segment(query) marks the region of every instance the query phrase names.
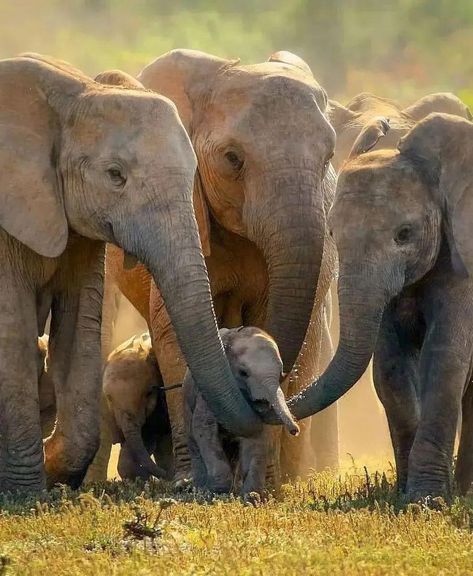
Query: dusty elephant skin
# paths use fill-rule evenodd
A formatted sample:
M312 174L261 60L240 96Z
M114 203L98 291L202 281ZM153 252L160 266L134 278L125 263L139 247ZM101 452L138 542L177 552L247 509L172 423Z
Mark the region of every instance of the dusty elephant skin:
M0 62L0 165L3 176L0 215L0 257L3 284L0 298L2 343L0 354L0 490L42 490L48 484L60 482L79 485L99 443L100 353L100 328L102 303L104 242L113 242L144 262L159 283L178 334L180 345L205 396L231 428L254 433L259 421L237 390L219 339L211 303L209 286L192 204L192 187L197 162L188 137L172 102L155 94L101 86L65 63L31 55ZM38 399L37 336L43 332L49 310L52 315L49 349L49 372L56 394L57 419L54 432L46 441L44 465ZM198 332L200 345L192 346Z
M341 327L340 341L335 357L322 377L289 404L297 417L304 417L329 405L351 388L365 369L373 353L375 385L387 414L395 453L399 486L412 501L430 495L451 496L451 468L456 427L463 397L465 421L459 455L458 484L464 492L472 481L471 436L471 392L468 388L473 345L473 269L473 236L470 229L473 216L473 197L471 183L473 124L452 115L432 114L422 121L401 140L396 151L370 152L351 159L342 171L329 221L339 252L340 266L339 292Z
M167 479L172 478L172 443L164 393L162 389L162 382L154 352L152 348L149 333L145 333L140 336L134 336L115 349L108 359L103 376L103 390L108 410L107 414L112 434L112 443L120 443L121 447L118 465L118 471L122 479L148 478L152 475L158 478ZM150 458L153 454L155 461Z
M237 442L239 470L242 495L246 497L253 493L263 495L270 450L272 444L270 431L266 426L259 434L245 438L229 434L221 427L202 396L197 389L189 371L184 380L183 391L185 422L187 440L191 458L193 482L196 488L219 492L230 492L234 484L233 444ZM271 410L283 423L290 434L297 435L300 431L288 408L280 384L284 376L282 361L275 341L261 329L250 327L242 327L235 329L221 329L220 333L232 371L244 395L248 397L251 404L256 409Z
M254 325L264 328L277 341L287 373L296 363L298 377L291 377L289 391L296 392L317 375L321 344L323 304L336 265L334 249L326 234L326 213L332 201L335 179L329 163L334 147L334 133L325 116L327 101L325 93L308 71L290 62L273 61L248 66L195 51L175 50L157 59L141 72L138 79L146 86L174 100L194 146L198 160L198 170L194 190L194 205L209 275L216 314L220 326ZM123 270L123 254L112 248L107 256L111 273L123 292L148 321L164 382L168 386L182 381L186 368L176 339L174 322L170 320L159 289L152 284L148 312L147 285L139 265L133 280L133 270ZM184 436L181 391L176 390L167 394L176 460L176 479L189 474L189 459ZM338 465L337 413L335 406L332 413L323 416L321 428L330 448L318 464L320 468ZM307 421L297 443L287 450L286 472L294 475L302 472L302 457L309 427ZM138 300L144 294L146 305ZM144 281L143 290L136 289Z

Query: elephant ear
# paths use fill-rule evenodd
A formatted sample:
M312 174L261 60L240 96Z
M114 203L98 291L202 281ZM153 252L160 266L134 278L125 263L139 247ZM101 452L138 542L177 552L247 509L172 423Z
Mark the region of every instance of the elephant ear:
M199 111L199 107L203 98L209 93L213 85L213 80L222 68L235 64L238 61L231 61L213 56L200 51L177 49L169 52L158 58L143 69L138 76L138 80L147 88L151 89L169 98L176 104L181 119L192 140L192 122L194 113Z
M363 154L374 148L380 139L386 135L390 128L389 119L381 116L374 118L364 126L354 143L348 158L351 158Z
M434 192L437 201L444 214L444 227L450 250L452 263L455 272L462 276L473 275L473 236L472 232L473 214L473 175L472 171L473 159L473 123L459 117L447 114L432 114L419 123L400 141L398 148L401 154L410 158L418 168Z
M303 59L296 55L288 51L278 51L272 54L268 59L269 62L276 62L283 63L301 70L307 74L313 76L312 70L309 66Z
M57 257L65 250L68 237L68 227L56 165L62 124L66 119L71 104L86 87L84 80L45 62L29 58L15 58L0 61L0 171L2 175L0 213L0 226L9 234L42 256Z
M327 109L327 116L331 124L337 133L351 123L354 123L359 116L359 114L347 108L341 104L337 101L329 99Z
M151 89L171 99L176 105L181 119L192 141L192 127L194 116L199 113L205 100L205 96L211 91L214 80L219 71L226 67L234 65L238 62L222 59L202 52L190 50L173 50L158 58L143 69L137 78L146 88ZM194 188L194 209L198 226L204 256L210 256L210 227L207 203L198 170L197 170Z

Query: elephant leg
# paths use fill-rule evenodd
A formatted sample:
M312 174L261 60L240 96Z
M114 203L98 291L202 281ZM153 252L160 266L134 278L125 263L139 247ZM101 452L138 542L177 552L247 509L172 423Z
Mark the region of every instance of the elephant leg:
M398 488L403 493L406 489L409 456L417 430L419 419L419 406L417 394L419 374L418 367L418 351L414 349L406 349L406 339L399 336L395 329L388 312L386 312L379 332L378 341L374 356L373 369L373 376L375 388L379 398L385 409L395 456Z
M186 370L186 365L179 347L175 333L161 296L156 286L152 284L150 296L150 322L154 349L165 387L183 382ZM178 482L191 477L191 466L184 423L184 413L182 391L181 387L173 390L166 391L166 400L171 430L174 459L174 479Z
M439 306L438 317L429 328L422 350L420 360L420 384L421 416L413 445L409 457L409 466L407 488L409 499L414 500L430 495L450 498L452 489L452 463L457 424L461 407L461 401L466 382L469 375L471 342L467 327L462 325L464 309L452 311L452 307L442 299L443 308ZM455 303L460 309L462 303L458 297Z
M203 490L207 489L209 485L209 481L206 466L201 454L197 443L192 435L188 439L188 445L192 466L192 474L193 484L196 489Z
M15 278L15 272L9 269L9 262L2 262L2 288L0 296L0 314L2 325L2 336L0 350L0 492L17 491L39 492L46 487L44 471L42 439L40 423L37 360L37 326L35 289L25 280L29 276ZM19 249L15 254L22 255Z
M233 475L230 463L228 461L220 439L218 423L201 396L199 395L197 399L192 417L192 434L205 467L207 475L207 488L213 492L219 493L230 492L233 481Z
M311 418L311 438L312 448L315 454L316 470L321 471L328 469L333 470L337 470L339 465L339 425L338 402ZM323 315L321 345L321 349L319 363L319 373L322 374L329 364L333 356L333 346L330 331L330 314L328 309Z
M473 479L473 386L471 380L463 397L462 404L462 423L460 441L458 451L455 473L455 481L458 489L461 495L466 495L470 489Z
M107 480L108 474L108 469L112 448L112 433L108 421L109 420L107 414L109 410L106 400L103 394L101 394L100 405L100 444L94 458L87 471L84 481L85 483L102 482Z
M267 458L270 442L270 430L264 430L262 434L254 438L242 438L240 441L240 472L242 480L242 495L246 496L253 492L261 495L264 493L267 464Z
M117 470L120 476L124 480L134 480L137 478L141 478L145 480L149 479L149 473L145 472L135 461L127 447L126 442L121 445L118 461Z
M156 445L153 453L156 464L161 468L167 472L167 478L173 479L174 475L174 460L171 433L165 434L157 438Z
M99 446L100 433L101 361L101 325L104 255L104 243L74 237L64 254L54 282L54 294L52 308L51 332L49 341L50 371L56 393L57 419L54 434L45 441L45 463L49 486L61 481L75 487L80 485Z

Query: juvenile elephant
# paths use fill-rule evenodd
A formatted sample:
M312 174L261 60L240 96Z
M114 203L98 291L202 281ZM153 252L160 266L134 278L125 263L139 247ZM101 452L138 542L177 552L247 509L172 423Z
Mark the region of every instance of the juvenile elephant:
M189 50L175 50L158 58L140 73L139 80L144 86L167 96L175 102L196 151L198 166L194 189L194 203L219 326L231 328L246 325L263 327L277 341L286 372L290 373L288 393L301 389L319 373L323 329L328 335L323 318L324 301L335 271L335 250L326 233L326 214L332 201L335 179L330 163L336 137L327 119L327 96L308 70L289 61L274 61L248 65ZM107 254L107 267L123 293L143 315L148 322L163 379L167 386L182 382L186 369L176 336L174 322L170 319L159 288L140 265L131 270L125 268L123 253L111 246ZM167 394L176 460L176 479L189 476L190 464L185 438L182 409L182 390L175 390ZM332 411L311 424L320 430L316 468L338 465L338 428L336 406ZM304 474L310 423L306 422L296 443L290 441L289 435L283 438L283 474Z
M237 458L242 485L241 490L243 497L253 492L260 494L264 492L267 467L272 440L270 431L266 426L259 434L245 438L229 433L221 427L193 381L191 373L188 371L184 380L183 389L185 424L192 466L193 482L196 488L205 489L215 492L230 492L234 483L234 473L232 466L234 444L237 443ZM232 371L242 392L257 411L261 408L273 410L291 435L299 434L299 429L288 408L280 385L284 377L282 361L275 341L261 329L250 327L242 327L234 329L221 329L220 333Z
M100 335L105 241L114 243L144 263L160 286L182 350L204 395L225 424L234 430L255 431L261 423L235 386L217 331L192 201L196 159L191 144L173 103L158 94L103 86L64 63L32 55L0 61L0 165L2 177L0 212L0 260L2 275L0 336L0 491L15 490L41 491L46 485L45 468L50 484L60 482L79 485L99 443ZM44 462L38 398L37 335L42 334L50 310L51 319L49 372L54 384L57 416L53 434L46 441Z
M340 267L339 290L341 328L339 345L333 360L323 375L290 404L294 414L301 418L323 409L338 399L356 383L374 352L374 379L376 388L387 414L396 460L399 487L413 500L430 495L451 496L451 468L456 428L463 395L466 409L468 430L463 432L459 457L460 485L464 490L471 481L471 456L465 459L465 443L472 432L470 377L473 357L473 279L466 272L473 272L473 191L471 185L473 126L471 122L451 115L434 114L421 121L400 142L397 150L368 152L351 158L345 165L339 178L336 196L328 222L338 248ZM368 150L369 142L356 142L358 149Z
M139 336L134 336L122 344L109 357L103 373L103 391L108 409L108 419L113 443L120 443L121 447L118 465L118 472L122 478L134 479L138 477L147 478L151 475L160 478L169 478L172 474L172 444L165 397L162 388L162 381L148 332ZM155 462L150 458L153 454Z

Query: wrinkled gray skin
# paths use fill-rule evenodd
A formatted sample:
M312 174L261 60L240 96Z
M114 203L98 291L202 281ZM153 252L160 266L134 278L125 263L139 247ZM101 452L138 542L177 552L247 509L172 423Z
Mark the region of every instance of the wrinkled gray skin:
M165 398L162 388L162 380L151 344L149 333L145 333L140 336L134 336L115 349L109 357L103 373L103 390L108 411L107 416L113 443L121 443L121 448L118 463L118 471L122 479L149 478L150 475L164 479L172 478L172 442Z
M0 208L0 264L2 268L0 374L0 491L14 490L41 491L49 483L63 482L78 487L99 444L100 346L104 242L115 243L147 265L159 285L184 354L204 395L228 427L250 434L259 428L259 420L244 400L234 383L217 331L192 202L192 189L197 159L173 103L157 94L102 86L66 64L35 56L29 56L0 61L0 165L2 177L2 200ZM49 372L55 387L57 418L54 432L46 442L44 463L38 396L37 335L43 333L48 312L52 311Z
M468 119L472 117L469 109L458 97L451 93L438 93L427 95L404 109L394 101L368 93L362 93L354 97L345 107L333 99L329 101L329 108L328 115L337 135L336 149L332 162L335 169L339 171L350 152L362 129L376 118L382 117L389 120L390 128L384 138L379 140L372 149L395 149L399 140L403 136L420 120L432 112L448 113Z
M184 379L183 392L185 423L189 450L191 457L193 481L196 488L209 490L215 492L229 492L234 484L234 474L230 455L232 441L237 443L239 447L238 459L242 484L241 491L244 497L253 492L263 494L271 441L270 430L265 426L262 432L252 437L244 438L230 434L220 426L195 384L189 371ZM299 434L299 429L287 407L280 384L283 377L283 366L279 351L274 340L261 329L250 327L243 327L235 329L221 329L220 333L232 371L244 395L248 397L255 410L272 410L279 418L290 433L294 435Z
M340 173L335 201L328 220L339 252L340 342L334 358L322 377L289 404L298 419L321 410L338 399L354 385L374 355L374 379L378 394L386 410L395 453L399 487L412 501L430 495L450 497L452 492L451 469L456 427L464 393L465 425L460 449L458 483L464 492L471 481L471 454L465 455L466 444L472 433L470 379L473 343L473 282L466 272L473 272L473 237L470 230L473 217L473 192L471 181L473 158L473 123L453 116L435 113L422 121L401 140L397 151L377 151L353 157Z

